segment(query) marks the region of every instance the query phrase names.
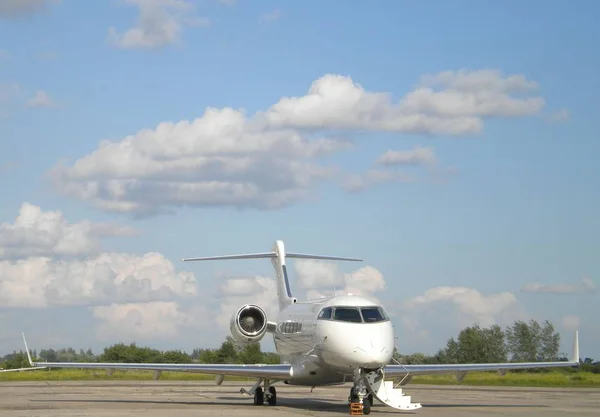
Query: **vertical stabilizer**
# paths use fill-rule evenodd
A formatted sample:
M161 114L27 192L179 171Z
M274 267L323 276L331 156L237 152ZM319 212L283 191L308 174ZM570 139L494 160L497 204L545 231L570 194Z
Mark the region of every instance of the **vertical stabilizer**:
M270 259L275 270L279 305L279 309L281 310L287 306L296 302L296 298L293 297L290 286L286 263L286 256L284 242L280 240L277 240L272 249L276 256Z

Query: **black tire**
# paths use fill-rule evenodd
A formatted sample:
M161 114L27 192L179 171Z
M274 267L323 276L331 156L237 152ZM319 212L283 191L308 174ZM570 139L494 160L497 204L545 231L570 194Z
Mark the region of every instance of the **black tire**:
M349 404L358 400L358 395L355 394L355 391L353 386L350 390L350 392L348 402Z
M254 405L263 405L264 403L264 395L262 387L258 387L255 391L254 396Z
M371 412L371 400L370 402L369 397L367 397L363 399L363 414L366 415L370 414Z
M269 391L270 395L267 400L269 405L274 406L277 404L277 397L276 388L271 386L270 388L269 386Z

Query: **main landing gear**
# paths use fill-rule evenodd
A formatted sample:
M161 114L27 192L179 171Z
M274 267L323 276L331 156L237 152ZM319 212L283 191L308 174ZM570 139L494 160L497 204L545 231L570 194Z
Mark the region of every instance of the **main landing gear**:
M248 391L243 388L240 391L240 393L245 393L253 396L254 401L254 405L263 405L266 401L268 405L275 406L277 403L277 394L275 386L271 386L271 382L267 379L264 380L264 388L260 386L263 382L260 378L255 385Z
M350 408L350 415L366 415L370 414L373 401L373 394L368 393L364 377L360 369L359 369L354 372L354 385L350 390L348 401Z

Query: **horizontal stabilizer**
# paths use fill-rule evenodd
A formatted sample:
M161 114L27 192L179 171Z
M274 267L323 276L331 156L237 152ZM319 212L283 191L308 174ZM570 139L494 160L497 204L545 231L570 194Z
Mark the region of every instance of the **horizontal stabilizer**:
M215 260L241 259L248 259L271 258L276 258L277 254L274 252L265 252L263 253L244 254L232 255L227 255L207 257L182 258L182 261L194 261Z
M321 255L304 254L298 253L286 252L286 258L312 259L331 260L354 261L363 261L363 259L355 258L341 257Z
M206 257L183 258L182 261L196 261L219 260L251 259L276 258L279 256L276 252L264 252L262 253L255 253L231 255L226 255ZM308 259L323 260L357 261L362 262L363 259L356 258L342 257L323 255L304 254L300 253L286 252L284 256L287 258Z

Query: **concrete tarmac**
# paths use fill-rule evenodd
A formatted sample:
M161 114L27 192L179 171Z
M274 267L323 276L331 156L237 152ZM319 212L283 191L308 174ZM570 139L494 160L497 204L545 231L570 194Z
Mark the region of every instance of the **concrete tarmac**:
M292 387L277 383L278 406L254 406L251 397L239 394L240 382L226 382L220 387L211 382L137 381L114 381L73 382L0 382L0 417L37 416L43 417L104 416L135 417L242 416L279 417L305 415L312 416L349 415L347 400L350 385L325 388L316 387L311 394L309 387ZM412 402L422 402L423 408L409 414L417 416L542 416L546 417L563 416L600 416L600 389L515 388L452 386L426 386L409 384L403 388L407 395L412 395ZM370 415L381 415L404 414L376 401Z

